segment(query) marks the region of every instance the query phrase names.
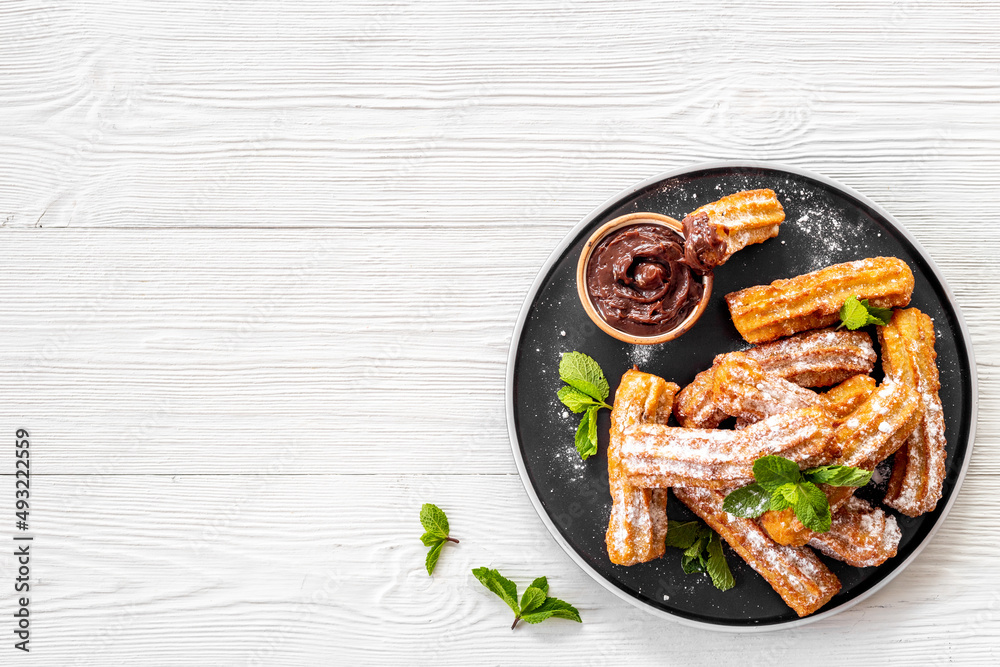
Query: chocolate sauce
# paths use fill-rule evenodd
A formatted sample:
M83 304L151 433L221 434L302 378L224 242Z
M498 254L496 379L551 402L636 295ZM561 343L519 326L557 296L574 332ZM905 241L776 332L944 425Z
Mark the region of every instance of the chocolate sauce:
M591 300L601 317L617 330L634 335L653 336L673 330L696 308L703 294L703 284L685 258L685 241L678 233L662 225L640 223L620 229L608 235L594 248L587 266L586 284Z

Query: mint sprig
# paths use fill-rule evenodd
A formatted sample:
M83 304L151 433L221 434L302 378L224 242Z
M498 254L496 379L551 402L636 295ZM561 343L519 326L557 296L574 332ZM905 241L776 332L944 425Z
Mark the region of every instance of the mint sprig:
M827 484L833 486L864 486L871 480L872 472L864 469L839 465L828 465L801 471L795 461L773 455L760 458L753 464L755 483L729 493L724 500L723 509L732 515L744 518L756 518L768 510L780 511L791 507L801 523L814 532L823 533L829 531L831 524L831 512L828 499L817 484Z
M856 330L871 324L888 325L892 315L892 308L882 308L870 305L868 300L859 300L852 296L847 299L839 312L841 325L851 330Z
M502 576L497 570L481 567L472 570L475 577L488 589L502 599L516 615L510 629L514 629L521 619L530 624L537 624L549 618L562 618L582 623L578 610L568 603L548 595L548 585L546 577L539 577L532 582L518 601L516 584Z
M559 399L572 413L583 413L575 435L575 446L582 459L586 459L597 452L598 445L597 428L597 416L600 409L612 407L605 402L610 392L609 385L599 364L586 354L574 351L562 355L559 367L560 378L566 383L556 394Z
M734 586L735 582L723 552L720 536L707 526L698 521L682 522L669 520L665 546L683 549L681 563L683 571L687 574L700 573L707 573L716 587L724 592Z
M447 518L444 512L437 506L426 502L421 508L420 515L421 523L426 532L420 538L423 544L431 548L426 557L425 564L428 575L432 575L444 545L447 542L459 543L459 540L449 536L450 530Z

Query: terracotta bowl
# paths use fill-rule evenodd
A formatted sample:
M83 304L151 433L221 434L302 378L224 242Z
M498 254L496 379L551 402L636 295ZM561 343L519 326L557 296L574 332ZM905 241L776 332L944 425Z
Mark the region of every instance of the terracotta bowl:
M697 321L705 310L710 299L713 283L712 275L703 276L702 280L704 288L702 298L694 310L676 327L669 331L651 336L638 336L618 330L604 320L592 302L586 284L586 272L593 249L609 234L622 228L638 224L651 224L664 226L684 236L681 222L673 218L654 213L642 212L625 215L612 220L599 227L591 236L583 248L579 260L577 270L577 283L578 293L585 311L594 323L607 334L626 343L644 345L657 344L673 340L688 331Z

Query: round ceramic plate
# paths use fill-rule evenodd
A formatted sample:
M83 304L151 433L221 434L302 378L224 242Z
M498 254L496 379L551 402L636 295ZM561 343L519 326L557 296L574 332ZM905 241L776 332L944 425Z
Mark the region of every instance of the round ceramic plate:
M938 528L956 496L970 457L974 435L977 392L971 343L958 306L931 258L896 220L865 197L826 178L796 168L766 163L723 163L698 166L661 175L621 193L595 211L570 232L542 268L529 293L516 324L508 363L506 393L508 424L514 454L523 483L543 522L566 552L597 581L621 597L651 612L691 624L731 630L760 630L797 625L833 615L872 594L912 561ZM576 350L597 359L614 390L622 373L634 366L685 386L720 353L748 347L732 325L723 297L729 292L813 271L832 264L875 256L897 256L909 264L917 280L911 304L934 318L948 447L947 470L943 497L934 512L913 519L893 512L903 532L897 556L876 568L857 568L823 557L842 583L842 589L822 610L801 620L763 579L726 546L726 555L737 585L724 593L714 588L706 575L682 573L679 549L668 548L664 558L626 568L610 563L605 548L605 532L610 511L606 451L610 416L605 409L599 418L600 453L582 462L573 445L578 416L567 412L557 399L559 354ZM616 340L599 330L587 317L576 293L575 271L578 256L590 233L606 221L631 212L655 212L680 219L698 207L736 191L773 188L787 213L778 237L740 251L715 272L715 288L707 310L692 330L674 341L654 346L634 346ZM694 516L671 495L666 512L672 520L690 520ZM884 494L884 483L873 482L857 494L878 504ZM882 371L878 365L873 375L881 381ZM887 471L884 463L875 480Z

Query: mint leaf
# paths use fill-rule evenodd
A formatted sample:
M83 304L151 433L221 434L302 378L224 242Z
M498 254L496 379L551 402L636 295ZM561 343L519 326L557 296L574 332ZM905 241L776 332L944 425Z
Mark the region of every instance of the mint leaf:
M891 319L893 309L871 306L868 300L859 300L852 296L846 300L839 313L842 325L851 330L855 330L871 324L887 325Z
M591 357L576 351L562 354L559 369L560 378L568 385L563 387L556 393L561 402L574 413L584 413L575 435L575 446L583 460L596 453L598 448L597 425L597 413L602 408L613 408L604 401L609 396L609 385L599 365Z
M427 554L425 562L425 565L428 575L432 575L445 542L442 538L442 540L433 545Z
M426 503L421 506L420 517L421 524L428 533L441 538L447 538L449 534L449 526L447 518L444 512L436 506L430 503Z
M549 587L547 582L547 578L543 576L535 579L529 586L529 588L537 588L541 590L545 595L547 595Z
M487 588L503 600L514 612L517 616L520 610L517 598L517 592L515 584L501 575L497 570L482 567L471 570L475 577Z
M868 313L868 324L876 324L884 326L888 325L892 316L892 308L883 308L870 305L868 300L861 300L860 303L864 306Z
M567 602L549 596L541 605L532 612L522 616L522 620L528 623L535 624L552 617L582 622L578 610Z
M800 499L799 484L795 483L789 483L781 486L774 491L774 495L782 498L784 502L793 507Z
M546 598L546 593L539 588L529 586L521 598L519 614L522 616L540 606Z
M842 324L850 330L855 330L863 327L867 325L868 315L867 309L859 302L857 298L852 296L847 299L839 312L839 316Z
M786 509L791 506L785 497L779 493L772 493L768 509L772 511L781 511Z
M426 503L421 506L420 521L426 532L420 538L423 544L432 548L426 556L425 564L428 574L432 574L437 562L444 544L447 541L458 543L460 541L449 536L449 525L445 513L438 507L430 503Z
M699 534L691 546L684 551L684 556L692 558L699 557L711 536L711 531L707 534L703 533L703 528L699 527Z
M773 492L779 487L785 484L798 482L801 477L799 467L795 462L780 456L771 455L762 457L756 460L753 466L754 477L763 489Z
M665 546L686 549L692 546L697 538L701 527L700 523L696 521L684 522L669 520L665 542Z
M719 590L724 591L731 589L735 585L735 581L727 562L722 547L721 538L718 533L714 533L708 545L707 550L708 556L706 569L713 583Z
M814 468L804 471L803 475L807 480L816 484L824 483L833 486L849 486L860 487L868 484L872 476L872 471L849 466L835 465L828 465Z
M831 524L831 515L829 502L825 494L814 484L810 482L804 482L796 485L797 497L795 501L790 501L797 517L802 524L814 532L823 533L829 531Z
M594 399L576 388L565 384L557 393L559 400L574 413L580 413L591 407L602 407L603 403L598 402Z
M495 570L483 567L472 570L475 577L487 588L503 599L514 612L515 616L511 629L515 628L520 619L532 624L541 622L548 618L564 618L581 622L578 610L570 604L556 598L547 597L548 585L546 577L537 577L526 590L518 605L516 585L503 577Z
M592 407L586 411L578 427L575 437L575 446L582 459L584 460L597 453L598 446L597 429L597 413L600 407Z
M686 575L687 574L701 573L706 571L706 567L700 552L696 555L691 556L686 553L682 555L682 569Z
M598 363L590 357L582 353L576 351L563 354L559 367L560 378L566 383L598 401L603 401L609 396L609 385Z
M769 508L771 493L765 490L758 482L733 491L726 496L723 503L723 509L728 513L741 518L756 518Z
M441 542L445 541L445 538L433 533L425 532L420 538L424 546L433 546Z

